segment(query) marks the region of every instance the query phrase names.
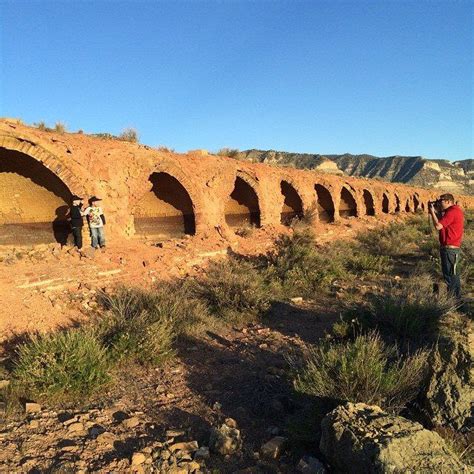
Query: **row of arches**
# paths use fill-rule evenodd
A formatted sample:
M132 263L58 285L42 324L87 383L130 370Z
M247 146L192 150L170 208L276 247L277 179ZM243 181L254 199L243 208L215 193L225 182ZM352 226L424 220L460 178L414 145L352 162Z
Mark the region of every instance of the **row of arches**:
M36 158L16 150L0 147L0 244L16 245L41 243L54 241L65 243L68 235L67 212L73 193L59 176ZM289 180L282 179L279 183L280 203L280 223L286 226L314 211L317 221L329 223L335 220L366 215L374 216L380 209L382 213L415 211L425 208L418 195L411 196L403 200L396 194L383 193L380 207L376 204L376 195L368 189L363 189L360 194L346 182L338 191L321 183L315 183L311 197L303 197ZM185 186L181 181L170 173L162 171L153 173L148 177L149 191L143 195L131 210L135 235L157 240L195 234L197 229L196 214L196 204L191 197L189 186ZM232 190L222 204L224 222L232 229L250 225L260 227L262 223L262 209L258 184L238 174L235 179Z

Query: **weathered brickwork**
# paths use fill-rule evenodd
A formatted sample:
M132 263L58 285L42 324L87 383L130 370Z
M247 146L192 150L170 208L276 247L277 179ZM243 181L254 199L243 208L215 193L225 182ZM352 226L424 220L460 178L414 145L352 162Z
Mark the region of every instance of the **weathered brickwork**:
M86 198L94 195L101 197L108 222L108 239L139 237L163 237L186 233L203 235L218 231L230 231L247 223L264 226L290 222L292 217L306 215L327 222L356 216L425 210L427 202L440 192L366 179L353 178L245 162L198 152L176 154L116 140L106 140L81 134L59 134L41 131L10 120L1 120L0 125L0 227L11 233L21 232L22 225L43 224L52 229L65 219L64 212L72 194L78 194ZM456 196L464 207L473 207L473 197ZM48 231L57 241L57 235Z

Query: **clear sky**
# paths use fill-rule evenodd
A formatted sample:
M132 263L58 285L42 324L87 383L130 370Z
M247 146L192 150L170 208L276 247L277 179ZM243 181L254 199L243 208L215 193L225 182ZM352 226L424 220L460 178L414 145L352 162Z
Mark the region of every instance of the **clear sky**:
M0 116L18 117L28 123L64 121L69 130L118 133L127 126L137 128L142 144L171 146L178 151L200 148L216 150L222 147L271 149L315 153L368 153L380 156L414 155L455 160L473 157L473 25L474 1L328 1L137 1L43 1L0 0L1 59Z

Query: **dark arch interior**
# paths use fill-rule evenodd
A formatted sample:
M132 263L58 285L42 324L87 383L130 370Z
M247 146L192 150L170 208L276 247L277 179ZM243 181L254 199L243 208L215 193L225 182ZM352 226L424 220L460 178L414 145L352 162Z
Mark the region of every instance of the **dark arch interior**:
M0 245L29 245L58 242L66 245L69 232L69 226L67 220L67 214L71 199L71 192L59 177L37 160L21 152L0 148Z
M420 202L416 195L413 196L414 209L415 213L420 207Z
M303 217L303 206L302 201L299 195L293 186L285 181L281 181L281 191L284 197L284 201L280 219L281 223L285 225L289 225L295 218L299 219Z
M357 207L356 202L354 198L347 188L343 187L341 191L341 198L340 202L339 215L342 217L346 217L357 216Z
M387 195L385 194L387 193L383 193L382 202L382 212L385 213L389 213L389 200Z
M135 228L137 235L156 239L179 238L184 234L195 235L195 218L192 201L187 191L179 181L168 173L160 172L155 172L148 178L152 184L152 188L140 201L136 207L134 213L134 218Z
M235 181L235 186L225 206L225 218L226 222L229 226L234 228L249 225L260 227L260 210L258 201L258 197L255 191L246 181L239 177L237 177Z
M395 212L400 212L401 208L401 202L399 196L395 194L395 202L396 200Z
M333 200L329 191L323 186L319 184L315 184L315 189L317 196L317 207L319 219L322 222L333 222L334 218L335 210Z
M405 207L405 211L408 212L410 212L411 211L409 199L407 199Z
M369 191L364 189L363 194L364 203L366 211L366 215L370 216L374 216L375 214L374 203L372 195Z

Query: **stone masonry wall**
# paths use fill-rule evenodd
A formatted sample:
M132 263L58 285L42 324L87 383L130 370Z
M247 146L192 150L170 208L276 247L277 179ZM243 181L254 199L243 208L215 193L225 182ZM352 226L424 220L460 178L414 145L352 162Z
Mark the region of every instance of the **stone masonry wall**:
M430 190L366 179L354 178L245 162L198 152L177 154L151 148L143 145L94 137L82 134L45 132L23 125L16 120L0 120L0 227L16 223L41 222L49 215L52 222L57 216L51 213L67 203L71 194L78 194L86 198L95 195L103 199L102 205L107 217L108 240L128 238L136 235L135 218L161 216L184 219L189 211L186 207L187 196L175 196L169 184L177 180L187 193L191 202L196 234L202 235L228 228L226 212L246 212L245 207L229 201L238 177L252 188L258 199L259 220L262 226L280 223L285 199L281 186L282 180L292 187L300 197L304 211L318 218L316 184L323 186L331 195L335 210L334 220L340 220L349 211L360 216L367 213L364 189L373 199L375 216L384 212L395 212L399 201L400 212L413 211L438 195L441 190ZM149 178L163 172L171 177L163 188ZM474 198L466 196L455 196L464 207L474 207ZM384 193L388 199L388 206L382 207ZM28 170L17 166L19 162L26 163Z

